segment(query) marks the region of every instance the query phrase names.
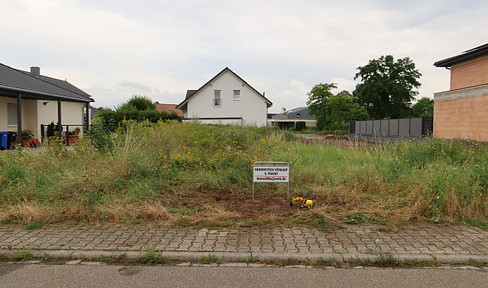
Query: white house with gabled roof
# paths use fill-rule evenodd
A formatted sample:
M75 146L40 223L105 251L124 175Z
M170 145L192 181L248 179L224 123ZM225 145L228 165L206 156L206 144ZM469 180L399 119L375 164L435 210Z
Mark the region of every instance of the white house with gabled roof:
M197 90L188 90L185 99L175 108L180 109L184 112L184 121L197 121L200 123L263 126L267 126L267 114L268 108L272 106L272 102L267 99L264 94L260 93L239 76L227 67L219 73Z

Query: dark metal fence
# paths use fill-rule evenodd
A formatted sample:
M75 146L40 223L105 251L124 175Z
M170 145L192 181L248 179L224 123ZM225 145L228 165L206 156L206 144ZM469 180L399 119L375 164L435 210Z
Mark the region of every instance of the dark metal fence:
M356 121L350 121L349 126L349 134L350 138L367 141L380 142L394 142L399 139L408 138L420 138L424 136L431 136L433 129L433 116L428 117L378 120Z
M86 126L85 124L81 124L77 125L69 124L71 125L61 125L62 129L62 135L58 138L61 138L65 144L69 145L77 142L79 138L83 137L84 133L86 133L85 128L86 130ZM47 125L41 124L41 139L44 140L51 136L58 136L58 131L56 130L52 131L56 134L50 135L48 135L47 130L49 125Z

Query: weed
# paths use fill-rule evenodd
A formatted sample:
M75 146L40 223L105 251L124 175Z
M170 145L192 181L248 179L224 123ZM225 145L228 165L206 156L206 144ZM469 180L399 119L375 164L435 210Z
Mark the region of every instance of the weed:
M218 257L214 254L210 254L207 256L203 256L199 258L199 263L202 264L220 263L222 262L222 259Z
M35 153L16 151L0 154L0 224L24 224L28 230L42 227L40 223L60 223L72 221L84 223L143 223L147 221L157 221L161 224L198 228L206 226L221 227L264 227L299 224L327 230L331 222L342 219L347 223L354 224L383 223L379 215L393 222L407 222L413 219L430 219L435 222L449 222L460 219L486 230L488 225L488 146L456 140L431 139L413 142L401 141L391 145L369 146L346 140L312 143L295 139L294 134L276 129L162 122L154 123L116 120L116 127L94 127L91 135L69 150L59 141L52 139L41 152ZM307 212L291 211L290 207L275 199L284 197L282 185L264 183L255 188L259 200L249 201L252 182L252 163L257 159L264 161L283 161L292 163L290 189L294 193L304 193L317 204Z
M316 264L319 266L336 266L337 262L336 260L332 259L324 259L323 257L319 257Z
M124 253L117 255L103 256L100 258L102 262L107 263L120 263L124 261L127 257L127 254L125 253ZM149 264L157 264L155 263L146 263Z
M242 261L246 263L256 263L258 261L256 257L252 256L248 256L250 257L243 258Z
M264 261L267 265L278 267L286 265L285 264L285 259L277 258L273 258L275 259L268 259Z
M477 219L466 218L465 220L466 222L467 223L471 225L479 228L484 230L488 230L488 222Z
M143 264L149 264L153 265L158 264L165 264L169 262L170 261L168 258L153 252L149 252L141 256L140 261Z
M16 251L18 252L14 252L11 256L12 260L16 262L21 261L26 261L32 258L32 254L28 251Z
M345 223L350 224L364 224L376 221L376 218L367 213L361 212L357 212L359 213L351 213L346 215L345 218L346 219Z
M394 230L390 227L385 227L381 226L383 227L378 227L378 231L381 232L391 232Z
M298 265L302 263L302 261L298 259L292 258L288 258L284 259L280 258L274 258L272 259L268 259L264 260L264 263L271 266L278 267L289 265Z
M399 263L403 266L418 268L427 267L436 267L440 265L440 263L436 260L428 260L410 259L406 259Z
M387 251L380 251L379 254L379 262L378 260L379 265L384 267L387 266L391 266L395 265L396 261L395 261L393 256L391 252Z
M43 261L47 261L51 259L51 256L49 254L45 253L44 252L41 256L41 260Z
M45 224L45 223L41 221L36 221L38 222L32 222L26 225L25 228L28 230L33 230L42 228Z
M324 230L330 227L330 226L324 215L319 214L315 214L317 215L314 215L310 223L312 227L314 227L320 230Z
M488 262L472 259L469 259L469 262L468 260L467 265L480 268L481 267L486 267L488 266Z

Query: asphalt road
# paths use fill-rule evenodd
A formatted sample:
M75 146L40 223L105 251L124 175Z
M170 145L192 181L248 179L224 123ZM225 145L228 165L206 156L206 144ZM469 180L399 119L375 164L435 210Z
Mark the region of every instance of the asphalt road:
M100 265L96 266L80 265L52 265L36 264L32 265L0 263L0 288L19 287L146 287L253 287L359 287L363 288L372 287L488 287L488 274L486 270L480 271L471 270L413 269L373 268L357 269L333 269L273 268L241 268L219 267L131 266L122 266Z

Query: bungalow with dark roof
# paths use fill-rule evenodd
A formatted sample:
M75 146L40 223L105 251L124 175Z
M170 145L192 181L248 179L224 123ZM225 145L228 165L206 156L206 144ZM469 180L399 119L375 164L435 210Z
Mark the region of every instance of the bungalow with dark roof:
M304 122L306 127L315 127L317 122L314 116L309 113L309 107L299 107L287 111L284 107L282 113L272 116L271 119L268 119L269 126L273 126L282 129L293 129L297 128L297 122Z
M88 114L89 103L94 101L90 95L66 81L41 75L39 67L31 67L30 72L19 70L0 63L0 132L16 132L18 137L18 143L20 144L22 140L22 130L31 130L38 139L41 135L41 124L47 125L52 122L61 124L59 127L59 135L62 135L62 125L71 125L76 126L82 131L88 128L88 120L85 120L84 112Z

